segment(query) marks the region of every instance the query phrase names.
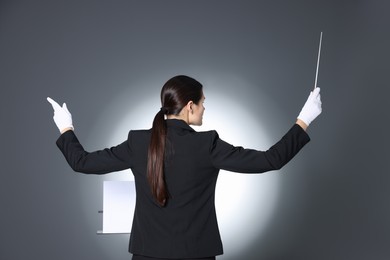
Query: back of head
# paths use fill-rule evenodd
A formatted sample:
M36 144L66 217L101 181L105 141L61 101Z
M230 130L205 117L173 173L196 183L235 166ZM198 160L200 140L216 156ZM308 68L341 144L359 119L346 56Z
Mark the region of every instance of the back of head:
M201 100L202 96L202 86L199 82L192 78L188 76L182 75L178 75L168 80L164 85L161 91L161 101L162 107L167 110L166 115L178 115L185 105L190 101L197 103Z
M184 75L179 75L168 80L164 85L161 91L161 103L162 107L155 117L153 123L150 142L148 152L147 175L148 181L154 198L160 206L165 206L169 195L165 182L163 168L164 170L164 158L166 138L167 131L165 119L165 115L178 115L188 102L198 103L201 99L203 95L202 86L199 82L192 78Z

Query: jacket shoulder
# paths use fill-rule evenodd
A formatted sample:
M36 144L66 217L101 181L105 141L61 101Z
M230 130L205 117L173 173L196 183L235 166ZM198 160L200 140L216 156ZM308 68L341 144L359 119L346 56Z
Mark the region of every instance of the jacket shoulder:
M210 139L218 138L219 135L218 134L216 130L210 130L206 131L198 131L193 133L201 138L207 138L205 139L212 138Z
M128 134L130 137L130 135L135 136L150 135L151 131L151 129L138 129L136 130L130 130Z

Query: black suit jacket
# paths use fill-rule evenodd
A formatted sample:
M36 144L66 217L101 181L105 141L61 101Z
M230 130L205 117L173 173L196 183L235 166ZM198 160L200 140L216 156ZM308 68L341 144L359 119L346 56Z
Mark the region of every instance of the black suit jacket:
M310 140L306 132L300 126L295 125L284 135L282 139L266 151L260 151L233 146L220 139L216 131L197 132L181 120L171 119L166 121L168 129L168 147L170 156L165 160L165 178L170 197L165 207L159 207L153 198L146 177L147 153L150 137L150 130L142 130L130 131L127 140L117 146L94 152L86 152L72 130L61 135L57 141L58 146L74 171L92 174L102 174L131 168L134 175L136 188L136 204L129 246L129 251L134 254L164 258L195 258L219 255L223 253L222 245L217 222L214 200L217 177L220 169L237 172L248 173L258 173L279 169L294 157L303 146Z

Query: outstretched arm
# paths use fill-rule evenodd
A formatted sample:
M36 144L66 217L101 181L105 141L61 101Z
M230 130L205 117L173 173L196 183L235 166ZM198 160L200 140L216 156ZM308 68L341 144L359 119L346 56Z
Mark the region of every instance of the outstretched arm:
M211 153L213 163L216 168L239 172L250 173L258 173L273 170L278 170L290 161L310 139L305 131L309 125L322 111L321 104L320 93L320 88L315 88L310 94L298 117L294 126L283 136L281 140L274 145L267 151L260 151L249 149L245 149L241 147L235 147L219 139L218 134L215 133L214 137L213 137Z
M65 131L58 139L56 143L70 166L74 171L89 174L103 174L127 169L131 167L131 149L127 140L116 146L92 152L85 151L73 131Z
M94 152L87 152L80 143L73 131L74 129L72 121L72 117L65 103L61 107L57 102L50 98L46 98L52 106L54 110L54 114L53 119L61 134L56 143L72 169L77 172L96 174L102 174L126 169L130 167L130 148L127 141L117 146Z

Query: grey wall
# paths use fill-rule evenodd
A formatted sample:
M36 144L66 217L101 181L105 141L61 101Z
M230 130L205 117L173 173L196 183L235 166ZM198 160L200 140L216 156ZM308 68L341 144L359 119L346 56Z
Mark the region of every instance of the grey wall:
M52 120L52 109L45 99L48 95L61 102L66 102L72 113L78 135L89 151L111 145L104 137L112 134L128 108L133 109L136 116L152 120L153 114L136 109L146 100L155 99L157 110L159 90L166 79L177 74L189 74L205 84L205 92L224 93L237 101L230 104L221 103L221 113L227 113L237 106L249 107L252 120L257 120L270 135L271 143L277 140L293 123L313 85L319 33L324 32L319 84L322 89L323 113L308 130L313 141L283 170L279 177L280 193L271 221L258 237L236 252L225 248L226 254L219 259L389 259L390 252L389 166L388 80L389 34L389 1L123 1L0 1L1 166L0 199L0 259L129 259L127 235L97 236L95 232L101 228L101 217L96 212L101 209L103 176L89 176L73 173L55 146L58 131ZM265 96L271 105L257 104ZM233 78L245 84L235 86ZM227 125L217 131L229 131ZM237 234L238 240L246 234Z

